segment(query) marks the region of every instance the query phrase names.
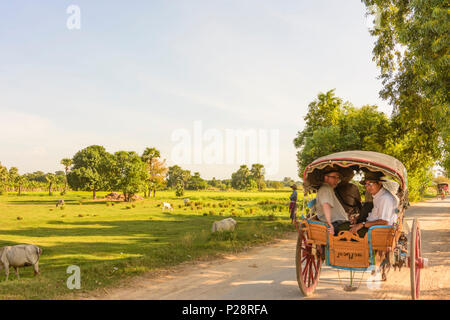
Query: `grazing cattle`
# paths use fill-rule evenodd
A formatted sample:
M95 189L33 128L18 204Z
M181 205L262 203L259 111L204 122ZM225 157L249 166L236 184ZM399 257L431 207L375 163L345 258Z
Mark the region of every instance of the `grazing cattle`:
M184 199L184 204L186 205L191 201L187 198Z
M56 207L62 206L66 203L63 202L65 201L61 199L61 201L60 199L56 205Z
M166 210L172 210L173 212L173 209L170 203L166 202L163 202L162 205L162 210L168 209Z
M235 227L237 223L234 219L230 218L227 218L220 221L215 221L212 226L212 232L221 231L234 231Z
M6 280L8 280L9 274L9 269L11 266L14 267L18 280L19 278L19 272L17 268L27 266L33 266L35 275L40 274L38 264L40 256L42 253L42 249L35 245L25 244L21 244L23 245L7 246L0 248L0 270L5 267Z

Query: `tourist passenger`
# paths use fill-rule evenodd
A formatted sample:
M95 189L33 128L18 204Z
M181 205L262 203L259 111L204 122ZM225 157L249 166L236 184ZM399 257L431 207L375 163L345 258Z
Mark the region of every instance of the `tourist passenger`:
M318 191L316 198L316 206L317 216L319 220L325 222L328 226L328 230L331 235L335 235L340 229L340 225L348 221L348 217L343 207L335 195L334 190L340 181L341 175L337 168L329 167L324 170L323 182Z

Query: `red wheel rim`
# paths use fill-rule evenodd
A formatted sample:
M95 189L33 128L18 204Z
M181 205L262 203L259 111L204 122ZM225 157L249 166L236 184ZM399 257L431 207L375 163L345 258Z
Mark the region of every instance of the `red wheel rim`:
M299 233L299 238L297 244L297 255L296 259L297 279L300 289L304 295L309 295L314 291L319 279L320 272L321 266L321 262L320 255L313 253L313 245L307 243L307 234L301 229Z
M415 285L416 299L419 299L420 295L420 270L422 266L420 262L421 260L421 238L420 229L421 228L417 227L416 232L415 253Z
M421 236L419 223L416 217L413 222L413 226L411 232L410 256L409 260L410 268L411 292L412 299L414 300L419 299L420 295L420 270L423 266L423 260L421 254Z

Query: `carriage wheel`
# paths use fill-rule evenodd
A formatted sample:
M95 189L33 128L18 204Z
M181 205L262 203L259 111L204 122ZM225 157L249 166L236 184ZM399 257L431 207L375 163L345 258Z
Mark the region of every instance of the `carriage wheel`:
M299 234L297 243L296 256L296 267L297 281L300 289L303 295L307 296L313 293L317 285L319 278L321 267L321 263L320 246L307 243L308 238L305 230L300 227Z
M413 300L419 299L420 293L420 269L422 268L423 260L421 254L421 235L419 225L417 218L414 218L413 225L411 233L410 254L410 262L409 260L410 268L411 294Z

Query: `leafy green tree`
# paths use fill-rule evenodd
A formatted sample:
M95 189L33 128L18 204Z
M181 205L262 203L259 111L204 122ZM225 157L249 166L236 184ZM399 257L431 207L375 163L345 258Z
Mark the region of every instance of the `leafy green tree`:
M264 165L260 164L253 164L251 169L250 171L253 179L256 183L257 184L257 188L260 192L265 186L264 179Z
M67 176L69 186L74 190L93 191L93 199L96 199L96 191L103 190L111 188L110 179L112 167L113 156L105 150L104 146L93 145L85 148L77 152L72 159L73 163L72 169Z
M149 174L147 181L148 196L150 196L153 190L153 197L157 196L156 195L156 190L164 185L165 176L168 170L165 164L165 160L161 161L160 158L160 151L155 148L146 148L143 153L141 157L143 162L146 164L146 168Z
M52 188L57 181L57 177L56 175L52 173L48 173L45 177L47 181L48 185L48 189L49 195L50 197L52 194Z
M20 177L18 168L14 167L12 167L9 169L8 176L8 183L10 190L15 191L15 189L17 185L17 182L19 175Z
M443 0L418 1L414 0L363 0L369 14L375 12L379 17L379 21L370 32L376 39L373 51L374 59L380 69L380 77L383 82L383 88L380 93L381 97L389 101L394 109L392 117L394 132L390 145L391 150L405 165L410 176L426 178L430 168L438 159L445 168L450 150L450 137L449 133L450 114L449 101L450 85L448 69L450 58L449 50L450 46L449 30L450 24L448 2ZM426 185L426 181L416 181L412 179L410 194L415 198L420 196L421 186Z
M137 153L133 151L119 151L114 154L111 179L112 187L117 190L121 190L124 195L125 201L131 201L132 196L141 191L144 191L146 187L146 179L148 178L148 174L145 164Z
M330 90L325 94L319 93L318 98L309 105L308 112L305 117L306 123L305 129L299 132L294 140L295 147L301 149L297 154L297 161L299 169L299 176L303 178L303 172L306 166L317 158L331 153L349 150L363 150L381 152L385 152L392 130L390 119L383 113L378 111L376 106L367 105L357 109L348 102L343 103L341 99L334 96L334 90Z
M6 191L6 187L8 182L8 171L6 167L4 165L3 167L0 161L0 194L1 194Z
M175 193L177 197L182 197L184 194L184 184L183 186L182 182L178 182L175 188Z
M18 196L20 196L22 192L22 189L27 186L28 181L26 176L24 175L19 175L16 180L18 189Z
M207 183L205 180L200 177L200 173L199 172L195 172L194 175L189 178L186 189L191 190L202 190L206 189L208 184Z
M258 184L255 179L251 172L247 166L248 165L241 165L239 169L235 172L232 174L231 185L234 189L241 190L251 190L258 189Z
M282 181L283 186L285 187L289 187L295 183L295 182L292 178L286 177L284 177L284 179Z
M67 190L67 174L73 162L72 159L68 158L64 158L59 162L64 166L65 174L65 181L64 190L64 194L66 194Z
M175 165L170 167L169 166L166 178L167 182L167 187L172 188L176 188L178 184L180 184L185 188L191 176L190 171L188 170L184 170L180 167L177 165Z
M282 188L283 186L283 184L281 182L277 181L273 181L271 185L272 188L277 189L277 190Z

